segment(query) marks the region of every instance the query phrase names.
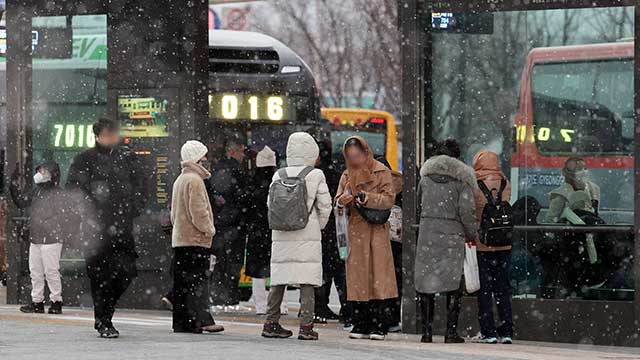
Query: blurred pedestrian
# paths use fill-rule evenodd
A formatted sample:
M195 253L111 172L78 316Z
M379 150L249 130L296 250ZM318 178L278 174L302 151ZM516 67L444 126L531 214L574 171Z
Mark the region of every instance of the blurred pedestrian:
M287 166L274 174L269 197L269 213L270 227L274 229L281 225L299 229L290 231L272 230L271 278L271 286L268 298L267 316L263 329L262 336L270 338L286 338L292 336L292 332L283 328L279 323L280 315L280 308L287 285L296 285L300 287L300 327L298 339L305 340L318 340L318 334L313 330L314 288L322 285L322 240L321 231L327 224L332 208L332 202L323 171L314 168L319 154L319 149L313 137L307 133L297 132L290 135L287 146ZM285 187L292 192L293 200L274 189ZM306 224L301 228L292 226L304 221L301 217L307 217ZM306 198L296 197L300 194ZM294 205L301 205L300 209Z
M82 216L82 235L87 246L85 250L85 259L94 304L95 326L101 337L110 338L117 338L119 334L111 322L117 302L137 275L136 262L137 256L133 233L133 222L144 210L148 196L145 175L134 153L120 147L121 140L119 123L108 118L100 118L93 126L96 142L95 147L84 151L76 155L70 167L67 182L67 189L78 191L81 198L78 202Z
M394 205L391 209L390 219L389 217L391 246L393 258L396 281L398 292L398 297L389 300L387 305L389 309L388 328L388 332L401 332L401 305L402 283L402 173L392 170L391 166L384 156L380 156L375 158L388 168L392 172L394 189L396 196L396 200Z
M210 265L210 260L212 241L215 231L212 210L204 182L211 175L202 164L206 161L207 147L198 141L190 140L181 147L182 171L173 185L171 208L171 218L173 226L172 237L172 247L174 251L173 318L173 331L191 333L214 332L220 332L225 329L221 326L216 324L209 311L207 275Z
M10 188L11 196L18 208L25 210L29 220L29 266L32 288L31 294L32 302L20 308L23 313L45 313L45 279L49 289L50 308L48 314L62 314L62 284L60 272L60 259L65 238L65 230L71 210L62 190L59 185L60 175L59 165L52 161L46 161L36 167L31 191L23 190L19 184L20 176L17 166L11 177Z
M350 308L347 301L346 284L346 272L345 261L341 259L339 254L336 233L335 219L332 211L326 227L322 231L322 241L323 285L315 289L315 311L314 322L319 323L325 323L329 320L340 320L344 323L344 327L350 330L352 323L352 318ZM330 142L318 142L320 153L316 167L323 171L331 195L337 193L341 173L336 170L332 157L332 148ZM329 307L332 284L335 284L339 300L341 306L339 314L335 314Z
M276 153L266 145L256 156L256 168L248 186L248 193L251 198L252 205L248 212L248 235L246 261L246 275L252 278L252 294L257 315L265 315L267 311L267 299L266 280L270 275L270 267L272 236L268 220L268 209L267 204L270 185L277 166L277 160ZM288 313L287 304L283 301L281 308L281 313Z
M390 239L390 233L387 213L384 223L375 223L363 215L367 209L378 210L389 211L395 203L395 192L391 171L382 164L374 159L372 150L362 137L354 136L347 139L343 147L344 155L347 167L341 178L336 198L338 206L349 207L349 253L346 266L348 300L352 302L354 327L349 336L354 339L384 340L386 335L389 315L386 300L398 297ZM358 206L365 210L357 210Z
M495 343L499 341L506 344L512 344L513 328L513 322L511 304L511 286L510 282L511 268L511 245L494 247L486 245L480 239L477 243L477 253L480 278L480 291L477 296L478 304L478 316L481 330L479 337L474 337L475 341L487 343ZM511 195L510 183L501 170L498 155L489 151L479 151L473 159L472 165L476 175L476 179L483 184L490 193L493 202L497 195L501 194L501 201L509 201ZM480 188L475 189L476 221L480 226L485 207L489 200ZM500 326L496 329L493 313L494 298L501 322Z
M207 182L209 195L213 210L217 233L216 241L213 246L216 261L213 272L211 295L214 304L221 310L229 310L238 309L240 300L239 280L245 257L246 236L245 217L248 208L247 199L247 182L246 173L243 169L243 163L245 156L245 146L239 138L231 137L226 141L224 158L214 165L211 178Z
M447 328L445 336L445 343L463 343L464 339L457 334L462 290L463 263L465 254L465 241L476 239L477 233L475 217L474 191L477 187L474 170L460 161L460 147L456 141L449 139L438 144L434 156L426 161L420 171L421 177L418 192L421 202L420 226L415 261L415 285L418 295L422 313L423 331L422 342L432 343L432 327L434 315L434 301L436 293L446 294L447 306Z

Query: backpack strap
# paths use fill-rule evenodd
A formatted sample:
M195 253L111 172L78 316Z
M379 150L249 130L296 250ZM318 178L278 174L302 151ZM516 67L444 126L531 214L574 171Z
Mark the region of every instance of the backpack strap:
M506 179L502 178L501 181L500 187L496 198L498 203L501 203L502 201L502 196L505 189L506 189L507 183Z
M316 168L309 166L306 167L300 171L300 172L297 176L297 178L304 179Z
M493 205L495 204L495 200L491 192L483 181L479 180L477 182L480 189L484 195L486 199L489 203Z

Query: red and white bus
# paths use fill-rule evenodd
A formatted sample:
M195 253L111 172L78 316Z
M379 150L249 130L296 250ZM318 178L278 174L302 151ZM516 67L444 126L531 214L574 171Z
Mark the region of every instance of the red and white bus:
M561 170L569 156L579 156L585 159L591 180L601 187L600 216L609 224L633 224L634 164L633 154L634 138L634 42L620 42L615 43L541 48L534 49L529 53L522 77L518 112L515 116L515 147L511 162L511 177L513 185L512 201L531 195L540 202L544 209L548 207L550 191L561 185L564 180Z

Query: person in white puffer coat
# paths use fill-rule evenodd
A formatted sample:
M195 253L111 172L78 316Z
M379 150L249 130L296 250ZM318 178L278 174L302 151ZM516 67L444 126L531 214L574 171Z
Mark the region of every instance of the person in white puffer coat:
M300 325L299 339L308 340L315 340L319 337L313 329L314 295L314 287L322 286L322 239L321 230L327 225L332 209L332 198L327 185L324 173L318 169L314 169L306 176L305 181L307 189L307 206L310 211L308 223L304 229L295 231L272 231L271 274L271 287L268 300L267 316L262 335L271 338L284 338L292 336L292 332L284 329L279 325L280 307L287 285L295 285L300 287L301 294ZM288 176L295 177L307 167L314 167L319 155L319 148L312 136L304 132L295 132L289 138L287 148L287 164L286 171ZM281 179L277 171L273 178L272 183Z

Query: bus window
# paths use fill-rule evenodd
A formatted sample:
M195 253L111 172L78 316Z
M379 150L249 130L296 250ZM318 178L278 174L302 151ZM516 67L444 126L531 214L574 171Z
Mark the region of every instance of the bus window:
M344 143L349 137L357 135L363 137L373 151L376 156L384 156L386 152L386 137L384 133L370 132L353 130L353 131L346 130L344 131L332 131L331 138L334 156L342 156L342 147Z
M621 60L555 63L535 65L532 75L532 95L534 135L538 150L545 155L578 154L586 155L599 154L615 154L630 155L633 150L633 59Z

